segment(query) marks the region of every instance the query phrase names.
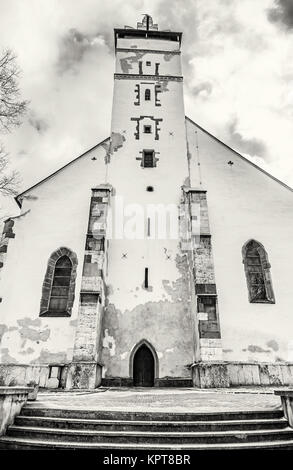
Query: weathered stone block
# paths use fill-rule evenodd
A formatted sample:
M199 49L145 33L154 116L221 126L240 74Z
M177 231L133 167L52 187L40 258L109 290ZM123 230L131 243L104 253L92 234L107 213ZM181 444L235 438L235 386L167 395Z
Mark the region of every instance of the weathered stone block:
M192 366L192 370L193 386L201 388L225 388L230 386L227 364L221 363L203 363L197 363Z
M76 362L71 364L69 368L67 379L66 388L85 389L93 389L101 385L102 370L102 366L98 363L94 362Z

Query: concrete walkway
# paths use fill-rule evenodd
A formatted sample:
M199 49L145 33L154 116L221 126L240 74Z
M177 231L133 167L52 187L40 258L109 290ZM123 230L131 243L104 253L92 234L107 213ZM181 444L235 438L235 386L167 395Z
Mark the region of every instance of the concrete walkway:
M96 410L135 411L188 412L205 412L259 410L272 410L281 408L280 398L273 394L274 388L244 388L203 390L191 388L100 388L93 391L39 391L37 402L28 402L27 406L47 408L79 409Z

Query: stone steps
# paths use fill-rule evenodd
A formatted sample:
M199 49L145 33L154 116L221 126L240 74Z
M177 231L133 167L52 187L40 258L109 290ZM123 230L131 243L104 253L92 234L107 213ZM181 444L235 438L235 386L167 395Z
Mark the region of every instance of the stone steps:
M137 411L133 412L129 411L105 410L66 409L60 408L47 408L35 407L30 405L22 408L21 416L46 417L84 419L91 419L127 421L186 421L212 421L233 420L274 419L283 418L283 410L240 411L191 413L185 412L179 413L175 412L165 412L151 411L153 412Z
M126 412L121 411L69 410L26 406L15 420L15 424L9 427L6 435L0 439L0 449L124 449L147 450L151 449L174 450L199 450L203 449L207 450L261 448L293 448L293 430L288 425L280 410L203 413Z
M128 421L93 419L83 419L51 417L18 416L15 421L16 426L36 427L62 429L82 429L104 431L157 431L166 432L173 431L178 432L213 431L246 430L269 429L281 429L285 428L289 425L286 420L281 418L269 419L232 420L208 421L148 421L144 420L138 421Z
M206 451L229 450L272 449L293 449L293 445L292 440L275 441L234 443L212 444L154 444L135 444L129 443L125 444L119 443L102 443L74 442L74 446L72 442L35 440L27 439L17 439L5 436L0 439L0 449L25 450L60 450L64 449L69 450L101 450L105 449L118 450L131 450L135 451L162 450L168 451L181 450L202 450Z
M175 444L179 442L186 444L190 443L197 444L247 442L252 442L270 440L287 440L292 439L293 444L293 431L291 428L267 430L238 431L186 432L129 431L103 431L47 428L16 426L12 425L9 429L7 434L11 437L50 440L54 439L62 441L79 442L96 442L107 443L111 442L122 443L149 443Z

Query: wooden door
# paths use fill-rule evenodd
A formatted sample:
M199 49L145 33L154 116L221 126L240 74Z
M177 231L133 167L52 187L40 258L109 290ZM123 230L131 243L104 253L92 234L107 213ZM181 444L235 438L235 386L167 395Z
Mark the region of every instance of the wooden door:
M145 345L142 345L137 351L134 357L133 372L133 378L134 386L149 387L154 386L154 360L153 355L149 348Z

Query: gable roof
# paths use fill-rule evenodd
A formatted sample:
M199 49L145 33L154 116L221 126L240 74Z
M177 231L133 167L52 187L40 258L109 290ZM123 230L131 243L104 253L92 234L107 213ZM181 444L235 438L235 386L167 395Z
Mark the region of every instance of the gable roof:
M16 196L15 200L19 207L21 208L21 198L28 192L45 182L50 179L63 170L75 162L83 157L88 153L95 149L110 139L110 137L107 137L107 138L97 144L69 162L54 172L38 182L21 193Z
M198 124L187 116L184 118L189 121L199 129L223 146L228 149L235 154L244 161L263 173L287 189L293 192L293 188L292 188L263 169L242 155L234 149L223 142ZM26 193L55 176L57 174L72 164L83 157L88 153L108 141L111 137L107 137L107 138L97 144L74 159L70 161L66 164L54 172L27 189L15 197L15 199L19 207L21 208L21 199Z
M203 128L195 122L189 118L190 117L185 116L186 120L190 121L195 126L223 146L231 151L244 161L263 173L284 187L292 192L293 192L293 188L292 188L260 167L242 155L234 149L226 144Z

